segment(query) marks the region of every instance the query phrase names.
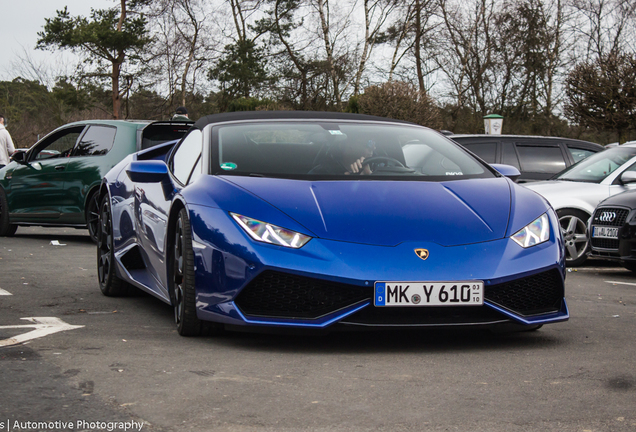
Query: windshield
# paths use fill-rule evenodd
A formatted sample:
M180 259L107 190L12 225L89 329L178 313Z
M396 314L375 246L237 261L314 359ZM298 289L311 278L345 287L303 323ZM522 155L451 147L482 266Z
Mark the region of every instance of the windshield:
M636 147L625 147L621 148L613 148L595 154L574 165L555 177L558 180L578 181L585 182L600 183L613 172L636 155Z
M368 122L327 121L276 121L220 125L213 128L212 174L244 175L308 179L367 179L414 179L440 181L471 178L493 178L495 174L458 145L434 131L422 127Z

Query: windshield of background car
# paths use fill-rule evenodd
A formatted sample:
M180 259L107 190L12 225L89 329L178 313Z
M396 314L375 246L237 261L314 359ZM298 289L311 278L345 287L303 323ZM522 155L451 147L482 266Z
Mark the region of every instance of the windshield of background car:
M625 147L623 148L612 148L592 155L566 170L554 178L558 180L579 181L583 182L600 183L613 172L631 159L636 156L636 147Z
M368 122L340 122L331 121L276 121L220 125L213 128L212 174L244 175L307 179L381 179L420 180L441 181L471 178L493 178L495 174L458 145L434 131L422 127ZM357 174L350 166L362 157L364 175Z

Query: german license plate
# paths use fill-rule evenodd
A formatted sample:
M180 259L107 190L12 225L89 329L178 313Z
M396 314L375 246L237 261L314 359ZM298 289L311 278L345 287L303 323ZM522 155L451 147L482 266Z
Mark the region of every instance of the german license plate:
M619 228L617 227L593 226L593 233L592 238L603 238L618 239L618 232Z
M446 282L375 282L374 306L460 306L483 305L484 281L458 281Z

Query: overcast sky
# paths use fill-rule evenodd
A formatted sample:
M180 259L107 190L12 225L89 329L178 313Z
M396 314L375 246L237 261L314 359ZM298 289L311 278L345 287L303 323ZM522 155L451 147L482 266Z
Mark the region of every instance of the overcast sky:
M36 63L59 61L59 55L55 55L49 51L35 50L35 46L38 38L37 33L42 30L45 23L45 18L53 18L56 14L56 10L62 10L66 5L71 16L81 15L86 16L90 15L91 8L100 9L112 7L118 5L118 0L22 0L18 1L6 0L0 0L0 35L1 39L0 60L0 80L10 80L15 78L12 64L25 56L25 50Z

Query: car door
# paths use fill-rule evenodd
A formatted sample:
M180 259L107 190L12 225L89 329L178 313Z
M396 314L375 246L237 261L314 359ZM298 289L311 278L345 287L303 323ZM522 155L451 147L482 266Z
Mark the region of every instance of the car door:
M70 154L79 138L85 129L85 125L67 127L55 132L46 137L29 150L24 164L20 164L10 174L8 197L12 220L16 222L29 222L58 223L67 199L64 188L67 175L67 168Z
M460 144L481 158L481 159L490 164L499 163L498 150L498 141L494 139L456 139Z
M81 224L85 223L85 205L89 193L100 183L102 176L100 165L101 161L113 146L117 130L116 126L102 125L89 125L84 132L73 149L68 160L66 168L66 177L64 186L65 192L64 205L61 210L68 223L76 223Z
M622 174L626 172L636 172L636 162L631 164L629 162L626 164L626 168L622 167L616 170L616 173L615 173L607 179L610 183L608 196L612 196L622 192L632 190L636 190L636 183L622 184L620 179Z
M171 196L167 195L165 183L145 183L135 185L135 201L138 239L142 246L142 252L153 277L163 286L167 288L167 276L165 269L166 249L169 213L172 203ZM173 185L178 191L188 184L194 168L198 166L200 171L199 163L202 146L202 134L200 130L194 129L187 135L174 152L168 162L169 169L172 173Z
M515 140L515 147L520 167L524 178L528 180L545 180L549 179L570 165L565 161L569 160L558 142L539 142L528 140Z

